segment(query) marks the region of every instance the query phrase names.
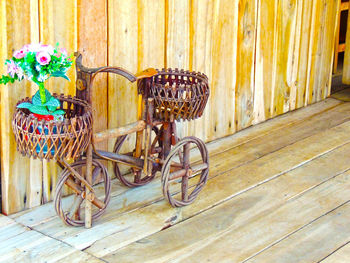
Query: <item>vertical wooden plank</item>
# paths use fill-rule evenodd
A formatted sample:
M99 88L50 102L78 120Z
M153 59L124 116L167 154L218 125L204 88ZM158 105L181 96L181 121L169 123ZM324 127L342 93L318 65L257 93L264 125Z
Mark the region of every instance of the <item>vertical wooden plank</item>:
M30 162L28 179L26 190L26 202L25 207L28 208L34 207L40 205L42 200L42 190L43 166L41 160L33 160L31 157ZM34 15L36 19L31 19L30 23L31 23L30 27L36 29L36 32L33 34L32 32L31 41L38 44L39 40L39 9L37 1L32 1L30 8L30 13ZM33 84L31 90L31 94L35 94L38 89L37 85Z
M294 59L294 50L296 13L297 9L296 4L296 0L291 0L287 1L278 1L277 12L276 31L277 29L277 40L275 52L276 52L276 69L273 106L273 116L279 115L288 111L290 106L290 97L291 87L293 83L292 74Z
M138 68L138 61L137 57L138 53L138 21L137 0L127 1L118 0L120 1L108 1L108 23L109 27L108 32L108 64L122 67L132 72L136 72ZM136 120L137 116L137 93L136 84L132 84L126 79L120 76L113 74L109 74L108 79L108 127L111 128L121 126ZM113 146L113 142L109 142L109 150L112 150Z
M77 0L72 1L68 0L59 1L47 0L39 0L40 31L40 42L42 43L54 45L58 42L60 46L66 48L69 54L73 54L74 51L77 50ZM50 78L48 82L45 86L47 88L52 92L70 94L74 95L75 91L75 71L72 67L68 72L67 76L69 77L71 81L67 81L61 78Z
M342 82L346 84L350 84L350 34L348 33L350 28L350 16L348 16L347 30L346 39L345 49L344 58L343 74L342 78Z
M293 50L293 54L291 65L291 72L288 81L291 88L289 106L289 110L295 110L297 107L297 101L298 85L297 81L300 55L300 50L301 46L300 46L302 27L302 19L303 1L305 0L296 0L295 5L295 16L294 29Z
M275 45L275 39L277 38L275 30L277 11L277 0L273 1L269 0L260 0L259 2L257 27L256 60L255 76L254 112L254 123L256 123L271 117L273 108L271 108L272 100L273 100L274 74L275 67L274 62L276 54L274 49Z
M77 0L77 50L83 54L83 65L90 67L97 67L106 66L108 63L107 28L108 24L107 19L107 0ZM94 132L98 132L108 128L108 92L107 73L100 73L94 80L92 91L92 104L94 120L93 129ZM104 141L96 144L97 149L108 150L108 142ZM105 166L108 163L104 163Z
M338 0L327 1L325 0L314 0L313 7L310 48L311 54L309 54L309 77L307 85L308 93L308 98L307 103L313 103L325 98L330 93L330 75L329 71L332 64L336 27L336 22L339 10L338 6L340 4Z
M2 212L8 214L22 210L25 206L28 197L26 192L27 188L28 178L30 178L30 162L27 157L23 157L17 152L11 125L12 117L16 102L21 98L31 95L31 91L34 85L27 81L11 84L1 88L1 132L1 169L2 203ZM1 58L5 58L12 57L13 49L19 49L25 44L38 41L38 28L36 28L38 15L35 11L37 8L37 1L2 1L1 10L3 23L1 23L2 46L1 50L2 54ZM1 66L2 70L4 66Z
M7 142L2 140L7 134L6 128L8 129L7 117L5 113L6 111L6 105L3 105L3 101L6 99L4 90L9 87L2 87L0 90L0 135L1 133L0 140L0 150L1 158L0 156L1 168L0 174L1 178L1 191L2 197L1 212L5 212L4 204L5 204L4 200L8 195L8 185L9 163L9 151L10 145L7 139ZM3 58L7 57L7 31L6 2L1 0L0 5L0 57ZM2 66L0 68L0 75L6 74L6 68ZM0 62L3 63L3 61ZM8 211L8 205L7 208Z
M107 54L108 50L107 43L107 0L77 0L77 41L78 50L83 54L83 64L89 67L98 67L107 65ZM94 131L97 132L107 128L107 111L108 107L106 102L107 100L107 74L99 74L94 81L94 86L92 92L92 103L94 111ZM97 145L106 149L106 143L103 145Z
M330 1L325 1L324 4L326 11L325 19L323 22L325 25L323 33L321 40L323 44L321 48L322 52L321 70L318 74L320 75L318 88L319 90L317 101L324 99L330 95L331 86L332 66L334 54L334 45L336 37L336 30L340 7L340 0L334 0ZM344 57L344 63L346 60Z
M66 48L69 54L73 54L73 52L77 50L77 0L72 1L66 0L62 1L44 0L39 0L40 42L44 44L49 44L54 45L58 42L62 48ZM57 180L61 170L56 164L54 160L49 162L44 161L43 169L42 184L43 191L42 198L43 202L46 202L52 199ZM63 93L73 95L75 94L75 71L73 66L68 72L69 82L61 78L52 78L45 82L45 86L50 92Z
M211 85L212 78L211 73L212 72L211 65L211 55L213 12L213 1L205 0L206 1L194 0L190 2L190 14L189 22L190 34L189 65L189 69L193 71L198 71L206 74L209 79L209 85ZM207 140L210 129L210 124L209 120L210 116L210 103L207 103L206 108L201 118L189 123L189 128L188 135L195 135L203 140ZM234 125L232 125L232 129L234 129Z
M164 67L165 53L165 0L138 0L137 7L138 15L137 13L138 21L138 35L137 39L138 43L137 48L137 71L140 71L150 67L156 68L160 69Z
M251 1L243 0L238 3L238 22L237 45L236 73L237 78L235 100L236 129L240 130L249 126L252 125L254 114L253 115L254 105L254 72L255 65L254 61L255 53L256 31L257 1L258 0Z
M321 0L313 0L312 13L312 17L310 37L311 41L309 46L308 77L306 86L307 92L306 94L305 105L310 104L316 101L315 96L315 90L314 92L315 83L317 83L317 72L319 71L320 59L320 51L318 48L320 36L322 28L321 21L322 21L323 11L322 7Z
M6 18L6 2L1 0L0 5L0 44L1 42L0 49L0 58L5 58L7 55L7 41ZM1 190L0 195L6 191L6 189L1 189L4 188L3 175L3 169L4 165L7 166L5 162L7 155L4 154L4 150L3 148L4 142L2 142L2 141L4 137L2 132L3 128L3 124L2 120L6 120L5 116L3 116L4 111L3 110L3 106L1 100L3 95L0 89L0 145L0 188L1 186L0 192ZM5 67L0 67L0 75L6 74L6 70ZM0 206L0 214L2 211L2 202ZM9 145L5 143L5 145L7 145L8 146Z
M306 99L306 88L308 76L308 68L309 46L311 41L310 36L312 12L312 7L313 1L308 1L302 0L302 17L300 43L299 52L299 60L296 90L297 88L296 101L296 108L304 107Z
M237 93L236 88L238 87L236 84L237 73L239 65L236 62L238 54L237 40L238 22L238 1L217 0L213 2L212 34L211 37L212 41L211 48L211 68L212 70L210 83L211 91L209 109L210 107L210 121L207 133L207 139L212 140L236 131L235 98Z
M166 41L166 67L170 68L189 69L189 56L190 42L189 13L190 5L188 0L167 0L167 33L165 43ZM179 137L182 138L188 134L188 123L182 121L177 123L177 132Z

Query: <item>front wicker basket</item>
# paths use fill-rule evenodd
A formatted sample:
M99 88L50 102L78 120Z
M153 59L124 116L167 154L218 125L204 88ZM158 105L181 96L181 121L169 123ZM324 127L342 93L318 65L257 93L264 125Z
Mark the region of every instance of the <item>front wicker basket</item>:
M91 139L92 133L92 113L91 108L88 103L75 97L54 94L54 97L60 100L61 104L60 109L65 110L64 121L53 121L39 120L32 115L27 109L20 109L16 108L12 122L12 126L17 146L18 151L22 154L30 157L50 160L59 158L76 159L85 151ZM25 98L17 103L27 102L31 102L30 98Z
M162 71L158 71L158 74L150 78L145 79L139 83L139 92L147 92L149 97L154 98L154 103L155 111L154 118L159 121L186 120L192 120L201 117L207 103L210 94L207 76L201 73L181 70L163 69Z

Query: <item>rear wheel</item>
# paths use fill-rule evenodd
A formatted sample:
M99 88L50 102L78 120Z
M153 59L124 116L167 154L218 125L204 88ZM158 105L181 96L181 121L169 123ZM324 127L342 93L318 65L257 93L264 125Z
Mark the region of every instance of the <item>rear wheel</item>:
M142 176L141 170L136 168L131 168L129 165L118 162L114 162L114 171L117 178L125 185L129 187L135 187L144 185L150 182L154 178L157 171L157 167L153 167L151 175ZM135 154L135 147L136 143L137 133L133 133L119 137L116 141L113 152L119 154L134 156ZM152 129L151 136L150 154L149 157L157 157L161 155L162 145L161 136L158 128L154 126ZM142 147L142 152L144 149L144 144Z

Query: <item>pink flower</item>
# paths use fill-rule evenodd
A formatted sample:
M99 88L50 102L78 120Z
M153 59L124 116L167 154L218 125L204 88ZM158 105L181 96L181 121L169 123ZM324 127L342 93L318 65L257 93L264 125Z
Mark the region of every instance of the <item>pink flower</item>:
M46 65L50 63L51 59L51 57L48 52L44 51L41 51L36 54L36 58L37 62L41 65Z
M15 58L20 59L26 56L26 53L24 49L20 49L20 50L15 51L13 55Z
M15 75L19 70L18 69L18 68L17 64L12 60L11 59L9 63L7 63L8 69L7 67L7 72L13 79Z

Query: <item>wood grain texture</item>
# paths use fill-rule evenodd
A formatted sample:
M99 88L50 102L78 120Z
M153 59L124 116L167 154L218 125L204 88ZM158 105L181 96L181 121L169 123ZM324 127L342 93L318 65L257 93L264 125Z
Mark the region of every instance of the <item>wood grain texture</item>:
M179 136L194 135L208 142L231 134L280 114L320 101L329 95L331 67L340 0L295 0L281 1L253 0L212 0L134 0L126 1L88 0L58 1L51 0L27 1L11 0L0 2L1 21L0 31L1 39L0 56L1 60L11 56L12 50L31 42L54 44L58 42L71 53L77 50L83 53L84 64L91 67L106 65L121 66L134 73L148 67L175 67L203 72L209 77L211 94L207 107L202 118L193 122L183 122L178 125ZM21 97L32 95L38 87L27 82L10 85L1 90L1 163L3 203L3 212L10 213L51 201L60 170L54 162L40 162L20 157L16 151L10 123L15 102ZM136 85L119 76L101 74L96 79L93 95L94 114L95 118L94 131L99 131L124 125L137 119L137 97ZM60 79L50 79L46 86L51 92L62 92L73 95L75 91L74 68L69 71L70 82ZM101 149L112 149L114 140L97 145Z
M138 34L137 0L133 0L131 1L108 1L108 21L109 25L108 32L108 62L110 65L114 65L122 67L132 72L136 72L138 68L137 53L138 41L137 43ZM136 121L137 115L137 92L136 85L131 83L126 79L120 76L113 74L108 74L108 99L111 103L108 103L108 128L114 128ZM110 151L114 146L110 142L109 147Z
M312 133L317 131L317 129L313 129L315 123L319 123L318 129L323 131L327 126L327 119L333 118L334 115L328 115L327 113L340 106L341 102L333 99L328 99L321 102L291 113L277 117L269 121L256 126L253 126L231 136L220 139L207 144L210 155L210 159L214 157L217 161L221 159L216 157L234 148L237 148L235 156L235 166L241 165L245 162L252 160L251 158L257 154L257 156L262 156L271 150L275 150L293 142L298 139L311 134L307 131L302 136L298 136L297 131L309 126ZM51 204L47 204L33 209L24 211L11 216L18 222L31 227L50 220L57 216ZM116 180L113 180L112 187L111 196L114 197L111 201L110 207L113 207L113 211L117 213L122 212L126 212L140 204L139 196L137 192L133 198L127 193L128 189L121 187ZM150 195L151 201L161 196L159 189L159 184L156 180L143 188L155 190L144 191ZM291 126L296 128L290 131L290 135L295 133L294 137L288 136L288 140L279 139L276 142L274 138L281 137L280 134L284 134L284 130L289 130ZM340 123L347 117L346 113L348 109L343 108L342 113L343 117L336 120L333 124ZM263 143L269 139L274 140L274 146ZM253 151L246 147L245 144L249 144L254 147ZM144 194L142 203L147 203L148 199ZM209 177L214 177L216 174L212 170ZM124 196L128 196L126 204L123 200ZM71 202L68 196L64 201ZM217 172L222 172L223 168L219 168ZM326 114L324 118L320 117L321 114ZM270 134L272 129L275 135ZM246 156L246 152L252 153ZM253 146L259 144L258 148ZM304 127L299 125L303 123Z
M65 47L70 55L77 49L77 1L61 1L58 3L52 0L46 1L39 1L39 16L40 38L40 42L42 43L54 45L58 42L61 47ZM37 180L37 188L42 187L42 201L45 202L52 200L57 181L61 170L55 163L53 160L49 162L43 162L42 177ZM51 78L45 82L45 87L51 92L62 93L71 95L75 95L75 71L74 66L68 71L68 75L71 81L67 81L61 78ZM39 166L39 164L33 167L33 169Z
M269 249L259 254L246 262L269 262L280 261L288 263L289 262L328 262L322 260L349 240L350 228L348 223L350 215L350 205L348 201L344 204L339 203L339 198L335 192L330 193L330 197L320 195L318 200L322 208L327 207L328 199L332 202L336 199L338 199L336 204L333 204L334 210L324 214L317 214L315 213L317 209L310 208L309 212L314 214L315 221L312 221L299 231L291 234L281 241L274 245ZM334 188L334 184L348 184L349 180L349 175L345 176L339 176L333 184L326 183L330 189ZM328 192L323 185L321 188ZM348 261L338 261L339 263ZM338 193L341 194L339 189Z
M333 263L346 262L350 257L350 247L349 240L347 243L340 247L333 253L329 255L325 259L320 262L324 263Z
M53 207L49 204L7 218L0 216L0 239L6 243L2 248L7 260L17 257L23 261L35 253L42 256L44 260L86 260L110 262L170 262L174 261L201 262L211 259L216 262L253 260L257 262L300 261L315 262L338 253L340 259L342 248L348 240L348 208L342 210L343 204L349 200L350 167L348 153L350 149L350 122L348 114L350 104L332 99L328 99L312 106L283 115L261 124L254 126L234 135L209 143L211 164L210 179L197 200L190 206L175 209L163 200L158 179L138 189L124 189L113 183L111 203L107 212L94 224L92 229L76 228L67 228L55 215ZM45 235L49 239L43 239L39 236L25 233L37 231ZM70 196L63 199L64 203L72 201ZM29 229L18 228L19 224L28 226ZM100 195L102 189L97 189L96 193ZM62 253L54 253L62 248ZM68 249L67 244L73 247Z
M235 99L237 87L236 81L237 71L237 65L238 26L238 2L224 1L215 1L213 6L212 31L211 62L212 66L211 79L211 91L209 109L210 109L208 138L210 140L227 135L230 132L236 131L236 116L234 113L236 110L236 101Z
M200 197L191 206L187 206L180 209L174 209L165 201L154 202L147 206L143 206L130 212L109 218L103 223L103 217L93 229L73 228L67 233L67 229L58 218L45 223L38 225L34 228L42 233L59 239L77 248L81 249L91 246L90 249L96 248L95 251L106 252L103 248L109 247L111 253L120 248L181 221L185 220L218 204L223 200L227 200L236 195L254 187L262 181L266 182L309 161L345 144L350 141L350 136L348 133L350 129L350 125L348 122L343 124L306 138L263 157L241 166L226 172L208 181L207 185ZM117 238L119 242L111 242ZM300 151L300 147L303 147L303 151Z
M190 11L189 16L190 30L189 35L190 33L189 61L189 67L188 69L192 71L203 72L207 75L211 83L212 80L212 54L211 56L212 48L213 31L212 22L213 24L214 1L206 0L195 0L190 2ZM188 135L196 134L196 136L205 141L209 141L210 117L210 103L208 103L202 117L194 121L189 123ZM230 125L233 129L234 126ZM232 134L233 130L230 131Z
M37 180L32 177L40 178L42 174L32 174L35 170L30 169L32 161L23 157L17 152L11 125L12 116L15 105L20 98L31 95L35 89L34 85L24 81L19 83L9 84L5 87L1 87L1 144L2 148L1 155L1 164L2 208L2 212L8 214L24 209L29 195L30 201L37 205L41 202L37 199L37 195L33 195L27 192L28 183L32 183ZM2 46L1 50L2 54L1 58L12 57L13 49L21 48L24 44L32 42L38 42L39 34L39 29L36 22L38 20L37 1L26 1L22 3L21 1L3 1L1 7L2 19L4 23L1 23ZM12 23L15 16L17 23Z
M350 43L350 34L347 34L346 37L346 41L344 57L343 73L342 82L346 84L350 84ZM348 19L347 28L350 28L350 16L348 16Z
M112 257L108 257L106 260L119 259L125 262L135 262L142 258L142 262L168 262L172 260L202 262L211 257L223 255L221 259L217 258L212 262L222 262L225 258L225 253L233 253L228 258L233 262L239 262L243 259L242 255L249 247L253 247L254 242L262 244L267 237L257 240L248 234L256 235L264 229L269 232L271 228L253 228L256 222L266 220L262 219L270 216L278 207L289 206L293 203L297 205L301 202L302 196L316 185L331 179L336 174L341 173L348 168L347 158L342 158L343 154L349 150L350 146L347 145L314 160L267 183L262 187L257 187L235 198L229 200L205 212L179 224L131 244L120 250ZM211 248L219 240L229 233L237 236L236 242L232 240L217 250ZM330 167L327 162L336 162L340 165ZM273 260L267 260L264 262L278 262L277 258ZM204 256L200 256L203 250L207 250ZM262 254L261 259L268 259ZM249 243L243 243L246 238ZM271 220L267 225L273 224ZM276 231L271 231L271 236ZM309 175L314 173L315 177ZM342 183L338 182L337 186ZM295 215L294 219L299 216ZM231 252L223 252L226 250Z
M255 58L256 25L257 11L257 0L251 1L242 0L238 2L238 20L237 43L236 72L235 105L235 113L236 117L235 122L236 130L240 130L251 125L253 120L254 98L254 86Z
M254 123L261 122L259 121L271 118L273 111L273 103L274 85L275 87L274 78L275 65L274 61L276 60L275 44L277 36L276 26L277 8L277 1L261 0L259 2L256 43L256 59L254 97Z

